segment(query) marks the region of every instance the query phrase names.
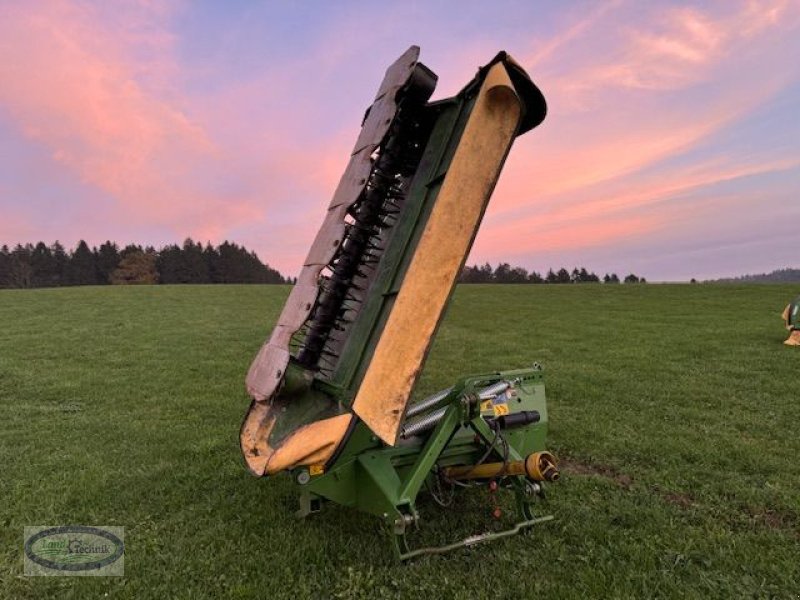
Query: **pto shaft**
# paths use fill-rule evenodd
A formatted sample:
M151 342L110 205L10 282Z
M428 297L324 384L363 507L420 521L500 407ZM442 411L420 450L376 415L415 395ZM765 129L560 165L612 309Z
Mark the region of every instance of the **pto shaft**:
M512 461L507 463L486 463L478 465L473 465L444 468L443 473L444 477L452 480L489 479L505 476L523 475L535 481L545 481L556 482L560 477L554 456L546 451L531 453L525 460Z

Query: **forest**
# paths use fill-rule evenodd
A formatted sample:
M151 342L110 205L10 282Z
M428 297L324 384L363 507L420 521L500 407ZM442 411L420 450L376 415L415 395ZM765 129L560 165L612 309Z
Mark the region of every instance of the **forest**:
M43 242L16 246L12 249L5 245L0 248L0 287L20 288L120 284L233 283L292 283L289 279L262 262L255 253L227 240L217 246L209 244L204 245L187 238L182 245L167 245L157 250L153 246L128 245L122 248L117 243L106 241L98 247L90 247L83 239L70 252L58 242L48 245Z
M481 266L465 266L459 279L459 283L483 283L546 284L602 283L611 284L617 284L622 283L617 273L607 273L601 278L596 274L583 267L575 267L571 272L563 267L557 270L549 269L547 273L543 275L535 271L528 272L525 268L518 266L514 267L507 263L499 263L494 269L488 262ZM621 280L625 283L646 283L646 279L631 273Z

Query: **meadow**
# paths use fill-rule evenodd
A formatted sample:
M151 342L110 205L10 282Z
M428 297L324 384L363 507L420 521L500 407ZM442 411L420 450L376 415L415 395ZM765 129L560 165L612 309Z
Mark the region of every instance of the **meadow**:
M306 522L293 519L297 493L290 478L256 479L248 474L239 455L237 432L248 403L242 380L250 361L270 329L288 293L288 286L165 286L0 290L0 598L590 598L800 598L800 349L783 347L782 308L799 291L793 286L650 285L460 286L440 330L418 389L420 394L447 387L457 376L542 363L545 367L550 413L550 447L563 462L564 478L550 489L544 510L556 519L523 535L398 566L388 538L376 519L331 504ZM22 576L22 526L63 524L125 526L125 577L31 578ZM452 522L489 520L482 490L468 491L454 512L424 503L425 529L450 537Z

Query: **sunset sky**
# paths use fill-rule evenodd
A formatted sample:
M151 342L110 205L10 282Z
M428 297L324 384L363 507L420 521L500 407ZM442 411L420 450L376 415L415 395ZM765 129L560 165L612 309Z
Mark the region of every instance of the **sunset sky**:
M706 2L322 2L90 2L0 0L0 244L59 240L69 247L82 238L95 245L107 239L157 245L190 237L203 241L233 240L257 251L264 262L295 276L316 231L385 68L412 43L422 47L422 61L440 75L436 98L454 94L500 49L508 50L528 71L549 100L545 124L516 141L470 257L470 263L507 261L530 269L582 265L598 272L637 273L655 281L719 277L800 265L800 1Z

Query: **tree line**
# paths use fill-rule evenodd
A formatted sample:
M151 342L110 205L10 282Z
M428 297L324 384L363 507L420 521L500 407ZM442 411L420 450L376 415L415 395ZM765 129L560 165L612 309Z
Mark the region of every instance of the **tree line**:
M606 273L602 279L595 273L587 271L585 267L575 268L570 272L563 267L555 271L551 269L544 275L534 271L528 272L525 268L517 266L513 267L508 263L499 263L494 269L488 262L483 265L465 266L459 278L459 283L504 283L527 284L560 284L593 283L617 284L622 283L617 273ZM646 279L631 273L622 280L625 284L646 283Z
M116 243L107 241L98 247L91 247L82 239L73 250L68 250L59 242L48 245L41 241L35 244L19 244L13 248L3 245L0 249L0 287L20 288L118 284L235 283L293 283L292 279L263 263L255 253L227 240L216 247L208 243L204 246L188 237L182 245L170 244L157 250L153 247L131 244L122 248ZM527 283L540 284L595 283L646 283L645 278L630 274L622 280L614 273L606 273L603 278L585 268L549 270L545 275L506 263L500 263L494 268L488 263L481 266L465 266L459 278L459 283Z
M703 283L796 283L800 282L800 269L794 268L784 268L775 270L769 273L755 274L749 274L737 277L729 278L724 278L706 281Z
M43 242L21 245L11 248L6 245L0 246L0 287L23 288L85 285L179 283L291 283L290 279L262 262L255 253L228 240L217 246L196 242L187 238L182 245L167 245L158 250L151 246L129 245L122 248L114 242L107 241L99 246L90 248L82 239L73 250L68 250L58 242L48 245Z

